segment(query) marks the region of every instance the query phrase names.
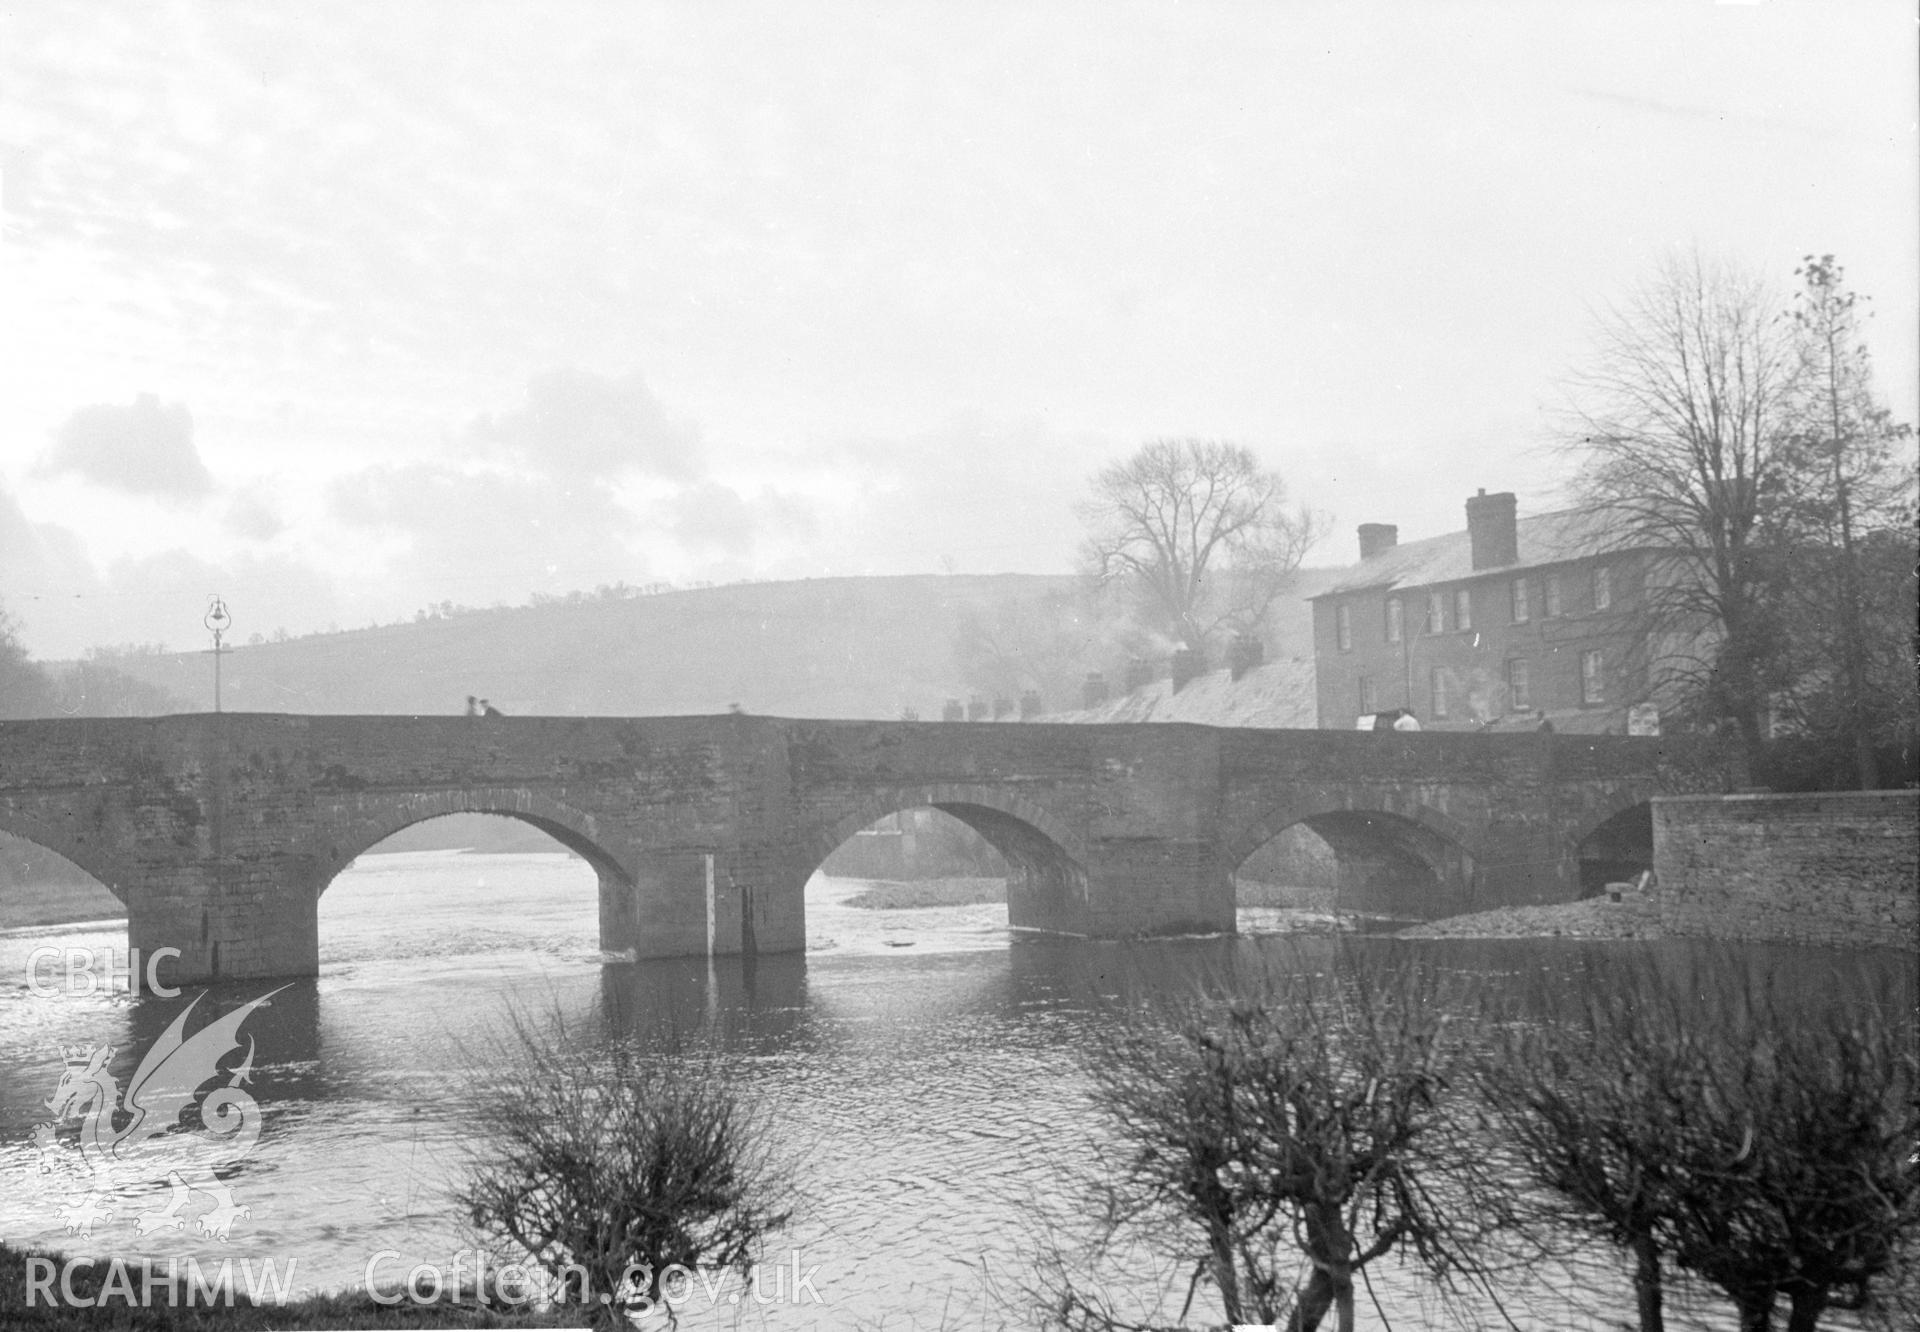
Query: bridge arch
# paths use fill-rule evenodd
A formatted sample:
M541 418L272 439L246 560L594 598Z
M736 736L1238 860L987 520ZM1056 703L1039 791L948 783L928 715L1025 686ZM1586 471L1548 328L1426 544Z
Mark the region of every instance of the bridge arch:
M55 827L34 818L8 812L0 816L0 831L60 857L95 879L125 906L130 874L120 859L90 844L78 843Z
M331 828L329 838L313 857L312 889L317 897L361 854L402 829L445 815L467 813L509 817L535 827L589 863L603 883L631 887L635 880L633 865L606 844L592 815L525 788L470 788L399 797L376 803Z
M1303 824L1331 846L1339 866L1337 898L1342 908L1401 917L1436 918L1467 910L1474 874L1476 841L1468 829L1445 813L1421 802L1365 790L1292 799L1249 821L1225 842L1224 865L1231 876L1259 849L1288 828Z
M1578 827L1567 843L1568 853L1574 858L1580 895L1587 898L1602 893L1609 882L1631 881L1653 867L1652 791L1623 791L1614 793L1597 805L1599 812Z
M922 786L889 787L866 796L850 810L817 829L806 845L808 874L846 840L884 817L907 809L931 807L958 819L994 847L1008 865L1008 919L1011 927L1071 933L1086 933L1088 914L1086 842L1057 816L1021 794L987 785L942 783Z

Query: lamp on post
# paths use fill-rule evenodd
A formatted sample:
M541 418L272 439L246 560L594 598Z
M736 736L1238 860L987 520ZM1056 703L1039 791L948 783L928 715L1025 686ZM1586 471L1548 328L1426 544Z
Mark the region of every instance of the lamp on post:
M231 617L224 602L218 594L212 594L209 607L203 621L213 637L214 673L214 700L216 713L221 712L221 670L220 659L223 652L222 639L231 624Z

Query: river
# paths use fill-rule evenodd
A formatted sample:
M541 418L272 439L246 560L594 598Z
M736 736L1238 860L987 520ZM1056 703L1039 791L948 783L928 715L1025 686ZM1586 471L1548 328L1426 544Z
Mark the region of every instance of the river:
M1010 940L1003 905L876 912L842 904L859 883L817 878L809 891L809 950L804 956L632 963L598 952L595 878L586 864L561 854L414 853L362 856L322 898L320 977L219 987L213 1003L231 1005L275 991L243 1028L257 1042L251 1087L265 1114L262 1137L228 1183L249 1211L224 1244L172 1230L137 1238L127 1206L86 1240L68 1235L58 1217L58 1177L41 1175L32 1135L70 1047L114 1044L120 1078L190 999L32 993L25 982L30 954L44 947L124 950L124 923L0 933L0 1239L82 1253L296 1261L298 1288L358 1287L378 1254L377 1277L398 1281L415 1262L446 1269L470 1242L446 1191L460 1176L467 1140L455 1095L511 1007L614 1028L648 1041L705 1033L773 1126L778 1157L794 1186L794 1221L761 1258L783 1270L785 1298L771 1304L697 1292L681 1312L687 1326L958 1328L1026 1325L1013 1300L1031 1273L1034 1206L1058 1201L1059 1180L1088 1161L1096 1128L1075 1058L1120 995L1184 985L1211 968L1298 964L1329 941L1197 939L1134 944ZM1493 982L1606 944L1433 941L1419 948ZM1601 1327L1618 1293L1605 1277L1591 1278L1578 1314L1563 1302L1564 1280L1545 1276L1508 1305L1522 1327ZM1446 1320L1417 1282L1389 1273L1378 1292L1396 1328ZM1847 971L1910 966L1903 958L1753 950L1761 965Z

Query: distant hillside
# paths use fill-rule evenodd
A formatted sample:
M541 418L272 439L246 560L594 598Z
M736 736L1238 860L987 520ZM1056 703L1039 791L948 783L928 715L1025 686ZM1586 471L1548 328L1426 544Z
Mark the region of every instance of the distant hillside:
M514 715L685 715L722 713L732 705L767 716L894 718L909 706L931 721L945 700L974 694L955 655L956 634L963 620L1022 604L1050 605L1076 586L1071 575L857 577L745 584L632 597L473 611L411 623L237 647L223 658L223 703L228 710L339 713L457 714L471 693ZM115 657L114 666L205 709L211 707L212 665L208 652ZM1311 656L1310 610L1304 600L1290 599L1275 610L1268 657ZM1311 595L1327 572L1304 571L1300 596ZM1079 705L1077 696L1043 699L1049 712ZM1114 669L1111 662L1089 661L1083 669Z
M897 717L909 705L935 717L944 698L967 693L954 659L954 632L965 611L1039 597L1072 585L1069 577L1002 575L845 578L737 585L636 597L469 612L419 622L238 647L223 659L223 703L230 710L323 713L460 713L472 693L510 714L578 715L713 714L736 703L749 712L789 716ZM206 652L120 657L115 665L205 707L211 707L212 663Z

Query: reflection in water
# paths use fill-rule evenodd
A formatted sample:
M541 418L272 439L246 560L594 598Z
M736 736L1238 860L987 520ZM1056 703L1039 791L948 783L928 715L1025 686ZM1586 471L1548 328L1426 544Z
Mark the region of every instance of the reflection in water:
M227 1182L250 1211L226 1246L172 1230L140 1239L119 1215L89 1240L65 1235L28 1138L61 1069L63 1046L113 1043L122 1084L141 1052L190 999L36 998L17 984L0 988L0 1235L90 1253L297 1258L303 1287L355 1286L377 1251L397 1250L388 1277L418 1261L446 1264L468 1240L445 1194L468 1150L456 1098L484 1069L509 1011L561 1013L575 1028L663 1045L697 1035L717 1047L770 1119L797 1190L794 1224L765 1258L820 1267L814 1285L828 1303L686 1311L690 1326L1025 1325L994 1294L1016 1292L1028 1269L1027 1203L1057 1191L1063 1172L1085 1164L1096 1127L1075 1060L1120 1003L1185 993L1217 976L1331 967L1341 948L1422 957L1518 995L1618 946L1573 943L1207 938L1130 944L1008 939L1004 914L964 906L882 915L840 905L848 886L824 881L809 902L811 951L803 956L620 962L598 953L595 876L584 864L560 855L465 856L423 853L362 858L322 899L322 975L284 987L246 1025L258 1044L252 1088L267 1116L261 1143ZM1903 960L1812 950L1752 948L1742 956L1808 994L1830 994L1870 973L1907 975ZM1439 1317L1417 1287L1389 1278L1381 1294L1401 1326L1425 1326ZM43 933L0 935L0 974L18 978ZM1547 1289L1514 1306L1537 1326L1576 1325ZM278 984L262 982L215 987L200 1011L229 1010ZM123 928L51 936L55 945L125 948ZM1691 967L1696 951L1674 943L1657 949L1674 969Z

